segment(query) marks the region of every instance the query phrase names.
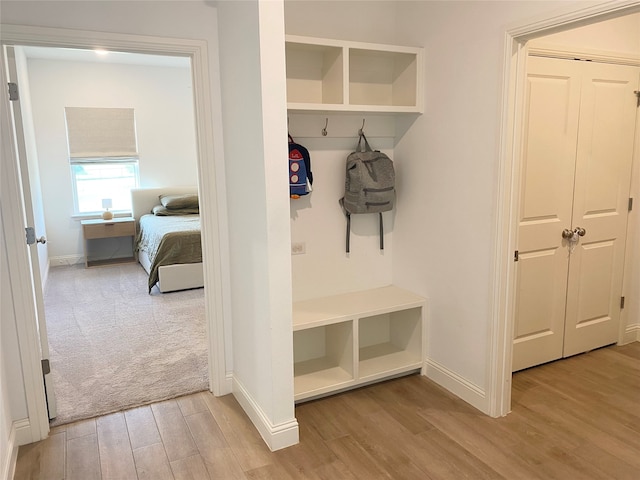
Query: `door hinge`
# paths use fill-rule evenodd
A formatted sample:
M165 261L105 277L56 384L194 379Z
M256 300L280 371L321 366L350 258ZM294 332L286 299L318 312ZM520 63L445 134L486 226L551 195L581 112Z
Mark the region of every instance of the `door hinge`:
M8 84L9 100L11 101L15 101L19 100L18 86L17 84L13 82L9 82Z
M620 309L624 309L625 303L625 298L626 297L622 296L620 302Z
M517 262L519 261L519 251L517 250L515 250L514 255L514 261Z
M632 211L633 205L633 197L630 197L628 201L628 211Z
M44 359L40 361L42 366L43 375L46 375L50 373L51 372L49 359Z

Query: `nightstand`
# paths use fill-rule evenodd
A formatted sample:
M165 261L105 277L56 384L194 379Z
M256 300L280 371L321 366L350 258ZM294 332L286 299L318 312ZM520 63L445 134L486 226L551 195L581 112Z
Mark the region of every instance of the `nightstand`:
M114 218L110 220L97 219L83 220L81 222L85 244L85 265L87 268L96 266L100 266L134 262L135 256L98 260L89 260L88 255L88 250L89 242L93 240L117 237L131 237L132 247L136 233L135 220L131 217L126 217L122 218Z

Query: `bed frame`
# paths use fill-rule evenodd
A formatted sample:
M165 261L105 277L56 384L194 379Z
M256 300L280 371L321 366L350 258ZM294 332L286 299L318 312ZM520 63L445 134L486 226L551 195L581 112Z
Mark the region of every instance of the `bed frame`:
M203 263L196 263L194 264L180 264L164 266L159 267L158 271L159 275L159 281L157 285L161 293L196 288L204 287ZM193 186L187 186L183 187L145 188L135 188L131 190L132 208L133 216L136 222L136 232L138 232L139 226L139 220L142 215L150 213L153 207L159 204L159 195L166 194L198 193L197 187ZM144 252L139 252L137 259L148 274L150 267L150 260Z

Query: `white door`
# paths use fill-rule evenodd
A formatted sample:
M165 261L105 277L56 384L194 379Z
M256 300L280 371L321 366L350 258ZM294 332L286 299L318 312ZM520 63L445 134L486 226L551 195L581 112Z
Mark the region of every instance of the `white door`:
M636 103L633 91L638 87L640 69L633 67L529 56L527 67L521 194L519 218L517 280L513 362L514 371L578 353L615 342L618 334L628 199L635 125Z
M622 290L626 232L637 105L637 98L633 92L639 89L640 68L636 67L588 62L580 62L583 66L577 155L572 223L572 228L582 228L585 232L570 258L564 349L564 357L616 342L619 334L620 302Z
M30 259L34 296L37 318L37 327L39 338L47 404L49 418L55 418L57 410L52 377L49 367L49 349L43 297L43 284L40 263L40 253L47 257L42 201L32 188L32 169L28 157L24 131L23 114L19 91L19 76L17 72L16 55L14 47L7 46L6 51L9 82L17 86L10 89L14 98L10 102L20 170L26 227L32 227L37 240L28 247ZM39 253L39 249L45 250Z
M570 227L578 124L578 111L580 99L580 89L577 81L579 63L529 56L526 95L526 110L524 130L521 194L518 235L517 289L514 334L513 369L517 370L562 357L568 266L567 240L561 237L562 229Z

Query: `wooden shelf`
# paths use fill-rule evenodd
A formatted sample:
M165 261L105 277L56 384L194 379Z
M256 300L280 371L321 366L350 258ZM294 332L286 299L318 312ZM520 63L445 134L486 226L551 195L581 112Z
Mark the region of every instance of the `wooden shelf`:
M296 401L307 399L412 371L424 369L425 336L424 332L426 303L425 299L413 293L393 286L379 288L293 303L294 337L294 388Z
M287 100L292 103L298 102L313 104L322 104L335 105L344 103L343 75L343 51L342 47L294 42L287 42L285 46L287 63L286 73L287 81Z
M381 378L416 369L422 368L422 361L419 355L403 350L396 346L390 343L385 343L360 349L359 358L359 378L368 381L374 378Z
M349 104L354 105L362 105L402 107L417 108L417 54L352 48L349 52Z
M354 332L353 322L345 321L294 332L294 386L295 400L298 400L330 391L338 385L343 386L355 380L354 371L355 366L354 353Z
M334 366L327 358L321 358L298 363L295 364L294 371L294 397L296 401L309 397L314 396L333 391L338 388L344 388L354 384L354 375L338 366Z
M289 110L298 111L406 113L423 113L422 95L423 85L423 48L406 47L295 36L286 36L285 50L286 54L287 98Z

